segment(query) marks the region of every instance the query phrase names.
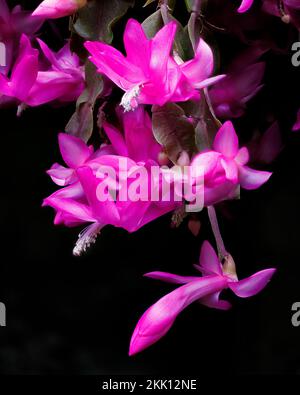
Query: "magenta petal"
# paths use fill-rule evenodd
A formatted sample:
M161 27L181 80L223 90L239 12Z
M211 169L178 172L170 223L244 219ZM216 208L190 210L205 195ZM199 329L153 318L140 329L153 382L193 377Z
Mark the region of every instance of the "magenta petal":
M205 296L199 300L200 303L208 307L223 310L227 310L231 308L231 304L228 301L222 300L219 299L221 291L220 293L220 291L206 296Z
M249 160L249 152L247 148L246 147L242 147L238 152L238 153L235 158L235 162L236 162L240 165L245 165Z
M152 40L151 43L151 57L150 64L151 76L151 80L156 82L159 84L164 84L165 82L166 72L169 58L175 36L177 26L175 22L172 21L162 28L158 32Z
M104 123L103 121L103 128L113 147L115 151L118 155L127 157L128 155L128 150L127 148L123 137L119 130L112 125L105 121Z
M91 169L91 168L85 166L81 167L77 170L77 174L84 190L89 203L92 208L93 212L97 218L98 222L104 224L104 225L109 224L117 226L119 222L120 218L115 202L111 200L100 201L97 196L97 188L99 184L98 180Z
M234 160L231 160L221 159L221 164L224 169L226 176L226 178L230 181L234 183L237 183L238 177L238 169L237 165Z
M235 157L237 155L238 151L238 138L233 126L232 122L228 121L222 125L222 126L217 133L215 138L214 141L213 146L215 150L221 153L226 157L231 159Z
M47 174L52 178L53 182L60 186L64 186L67 185L73 181L74 171L73 169L66 168L58 164L54 164L51 168L51 169L47 171Z
M69 215L80 220L87 222L94 222L94 218L91 211L89 207L84 204L74 201L76 200L65 198L59 198L55 196L51 196L45 199L43 205L48 205L56 209L56 210L64 212Z
M181 69L184 74L189 80L193 85L199 84L203 80L208 78L212 74L214 65L214 61L213 54L211 49L206 42L202 39L200 39L196 52L195 58L185 63L181 67Z
M128 61L132 62L135 65L142 69L146 72L149 67L150 57L150 40L148 40L140 23L133 19L129 19L126 26L124 34L124 43Z
M80 166L84 164L89 158L91 156L91 152L87 145L79 138L65 133L60 133L58 137L61 154L66 164L71 168L75 169Z
M223 277L217 276L210 276L198 279L182 286L170 293L166 295L148 309L141 317L133 333L130 344L129 355L133 355L143 350L156 342L168 332L180 312L190 304L196 300L201 298L208 294L219 291L226 287L227 281Z
M242 0L240 7L238 8L238 12L241 13L243 13L250 9L250 8L252 5L254 0Z
M208 241L204 241L201 250L199 264L201 269L204 269L206 275L207 274L212 274L212 273L216 274L223 275L222 266L215 251L211 245Z
M22 101L26 101L30 90L35 82L38 74L38 60L36 56L30 55L24 55L24 57L16 64L12 73L11 83L11 87L15 97Z
M271 172L261 171L255 170L250 168L246 166L240 166L239 169L239 181L242 188L250 190L256 189L268 181L272 174Z
M251 276L245 279L235 282L229 282L228 287L238 296L244 298L250 297L260 292L267 284L270 280L274 273L275 273L276 269L272 268L273 269L268 269L258 272Z
M104 74L123 90L127 90L131 89L135 85L144 82L145 77L141 69L134 65L125 58L123 54L111 46L100 42L93 42L87 41L84 45L91 54L90 60L98 67L99 72Z

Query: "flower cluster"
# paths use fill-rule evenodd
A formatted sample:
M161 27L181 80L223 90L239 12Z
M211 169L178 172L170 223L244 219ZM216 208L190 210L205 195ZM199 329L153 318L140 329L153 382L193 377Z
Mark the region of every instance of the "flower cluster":
M24 11L19 6L10 11L5 2L0 0L0 38L7 48L6 65L0 68L0 105L17 105L19 116L25 108L39 106L48 103L59 105L76 102L76 110L66 128L66 133L58 134L58 142L64 165L56 163L46 172L59 188L43 201L43 206L51 206L55 211L55 224L70 227L83 226L73 251L74 255L81 256L95 242L102 228L109 225L133 232L161 216L172 212L172 223L179 226L186 216L207 208L219 256L208 241L203 242L199 264L194 266L203 275L186 277L162 272L151 272L145 276L181 285L177 289L163 297L143 314L134 331L130 345L130 355L140 352L160 339L170 329L179 313L192 302L197 301L208 307L226 310L231 307L230 303L220 298L221 291L228 289L241 298L254 296L264 288L276 270L267 268L243 280L238 279L233 258L225 249L219 230L214 205L240 196L240 189L255 190L267 182L273 173L256 167L271 162L282 148L278 123L274 122L262 137L255 136L243 145L239 142L244 140L240 130L236 133L232 120L243 117L248 111L248 103L263 89L266 66L263 57L271 48L262 39L253 43L231 60L228 67L222 67L222 57L216 62L218 51L209 34L205 36L197 21L203 18L200 1L191 1L190 20L185 28L176 20L166 2L159 2L157 11L141 24L135 18L127 21L123 37L123 45L113 45L111 26L134 4L133 0L121 1L116 9L103 10L100 3L84 0L44 0L32 14ZM72 37L56 53L36 35L45 21L72 15L71 22ZM295 0L274 1L266 0L259 5L259 13L279 16L295 28L299 28L299 2ZM258 6L253 0L243 0L235 12L252 15ZM300 130L300 111L293 115L295 122L291 130ZM88 143L94 132L95 146Z

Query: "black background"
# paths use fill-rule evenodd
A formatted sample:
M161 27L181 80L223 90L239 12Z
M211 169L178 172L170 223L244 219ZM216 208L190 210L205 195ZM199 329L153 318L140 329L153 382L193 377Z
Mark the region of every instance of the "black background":
M160 297L171 290L172 286L141 277L146 271L160 270L183 274L193 274L192 264L197 261L202 241L207 238L213 242L205 212L201 214L202 228L199 236L195 238L187 229L186 224L175 230L170 228L170 215L160 219L131 235L120 229L105 228L96 245L82 258L72 258L72 248L79 230L56 227L52 224L53 212L48 208L41 208L42 200L56 189L45 172L56 160L61 162L57 144L57 133L63 129L74 109L73 105L59 109L48 106L26 110L21 118L15 118L16 109L1 110L1 162L0 229L1 251L0 278L0 299L7 306L7 327L0 329L0 372L6 374L202 374L219 371L225 373L300 373L300 329L291 325L291 305L300 299L300 262L299 258L300 136L290 132L299 103L299 70L291 65L290 54L283 56L269 52L265 57L267 64L265 87L249 105L247 115L236 123L242 140L246 141L249 133L254 127L265 127L265 110L274 114L279 120L286 147L271 168L274 174L268 184L256 191L242 191L242 200L225 204L228 215L222 216L221 226L227 248L235 258L241 278L267 267L276 267L278 271L269 286L258 296L245 300L228 295L235 305L230 312L212 310L195 303L182 313L166 337L140 355L128 358L128 347L131 334L140 315ZM56 48L63 44L52 30L50 25L46 23L43 38ZM230 57L235 39L222 36L224 57ZM63 35L67 33L67 19L58 22ZM139 12L140 21L154 7ZM39 2L24 1L28 10ZM118 25L117 40L123 29L124 21ZM281 23L274 19L279 35L282 28Z

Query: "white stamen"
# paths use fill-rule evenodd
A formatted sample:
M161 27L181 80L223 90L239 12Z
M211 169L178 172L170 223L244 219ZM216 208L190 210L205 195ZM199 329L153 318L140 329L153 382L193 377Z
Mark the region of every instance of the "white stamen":
M103 226L98 223L93 223L87 227L81 232L80 232L78 240L73 250L73 255L76 256L81 256L82 254L86 252L89 247L96 242L97 237L100 232L100 231Z
M141 89L139 85L137 85L135 86L124 94L121 101L121 105L124 109L125 113L126 112L132 111L136 109L138 105L137 97L139 96L140 92Z

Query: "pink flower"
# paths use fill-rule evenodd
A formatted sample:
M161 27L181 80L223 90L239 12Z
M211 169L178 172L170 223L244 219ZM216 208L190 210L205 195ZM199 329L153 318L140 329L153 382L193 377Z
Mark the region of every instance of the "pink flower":
M50 68L44 71L39 71L39 52L31 46L28 36L22 35L20 43L19 54L12 71L10 79L0 74L0 93L6 96L13 97L21 103L31 106L38 106L55 100L64 101L73 101L78 97L84 88L84 77L83 70L80 65L78 56L70 52L69 43L56 55L40 40L38 40L44 54L50 64Z
M211 187L214 199L220 200L227 192L226 186L228 185L228 191L232 193L232 187L240 184L242 188L249 189L254 189L258 188L268 180L272 173L264 171L260 171L249 168L246 164L249 160L249 153L246 147L239 148L239 144L238 137L231 122L227 121L221 127L215 137L213 145L213 151L202 153L196 156L192 162L192 166L200 166L210 161L209 171L206 175L206 187Z
M37 8L32 14L33 16L37 16L49 19L54 19L63 17L71 15L75 13L79 9L85 6L88 0L44 0Z
M67 135L59 135L60 148L64 159L69 169L56 164L48 172L54 181L60 185L70 185L53 194L44 201L44 205L52 206L57 212L55 223L62 223L68 226L72 226L82 223L91 223L80 236L74 251L74 255L79 255L87 249L89 245L95 241L97 235L104 226L111 225L123 228L130 232L134 232L149 222L166 213L173 210L181 204L172 200L164 202L159 199L153 202L148 195L142 199L132 200L122 197L119 192L133 188L136 174L141 173L139 185L141 190L148 188L146 193L151 192L148 184L150 178L141 176L145 171L148 177L153 165L157 165L158 154L161 149L154 139L151 129L151 123L149 115L145 112L143 107L139 107L134 113L127 113L122 115L122 120L124 127L124 136L113 126L105 122L104 127L113 146L103 146L94 155L90 148L77 138ZM109 196L103 200L99 199L99 187L105 190L108 185L114 189L117 181L119 185L115 198ZM103 178L107 168L112 169L119 179L115 179L109 174ZM126 181L122 177L122 170L132 175L132 179ZM119 167L124 165L124 169Z
M141 25L137 21L130 19L127 24L124 35L124 41L127 57L111 46L101 42L86 42L85 46L91 54L90 60L98 67L98 71L108 77L118 86L126 92L121 103L126 111L136 108L139 103L162 105L169 101L183 101L199 97L199 90L223 78L223 76L209 78L213 71L213 55L211 49L204 41L200 40L194 59L187 62L176 61L170 54L176 31L176 22L171 22L165 26L150 41L146 36Z
M255 96L262 87L262 80L265 69L265 62L258 62L257 59L266 51L262 49L254 47L241 55L231 64L225 78L214 85L210 90L210 96L216 115L221 118L234 118L242 116L245 110L246 104L249 100Z
M153 278L168 282L179 284L184 284L172 292L166 295L148 309L141 317L133 333L130 344L129 355L133 355L143 350L156 342L167 333L172 326L178 314L194 301L198 301L206 306L218 309L226 310L231 307L230 303L220 299L220 293L225 289L229 288L238 296L244 298L250 297L260 292L267 284L273 275L276 269L268 269L258 272L251 276L239 281L236 275L234 262L231 257L222 265L210 244L206 240L202 247L199 265L195 265L196 269L203 273L203 277L193 276L187 277L161 272L154 272L146 274L147 277Z
M300 129L300 109L299 109L297 114L297 118L296 122L293 126L292 131L299 131Z

